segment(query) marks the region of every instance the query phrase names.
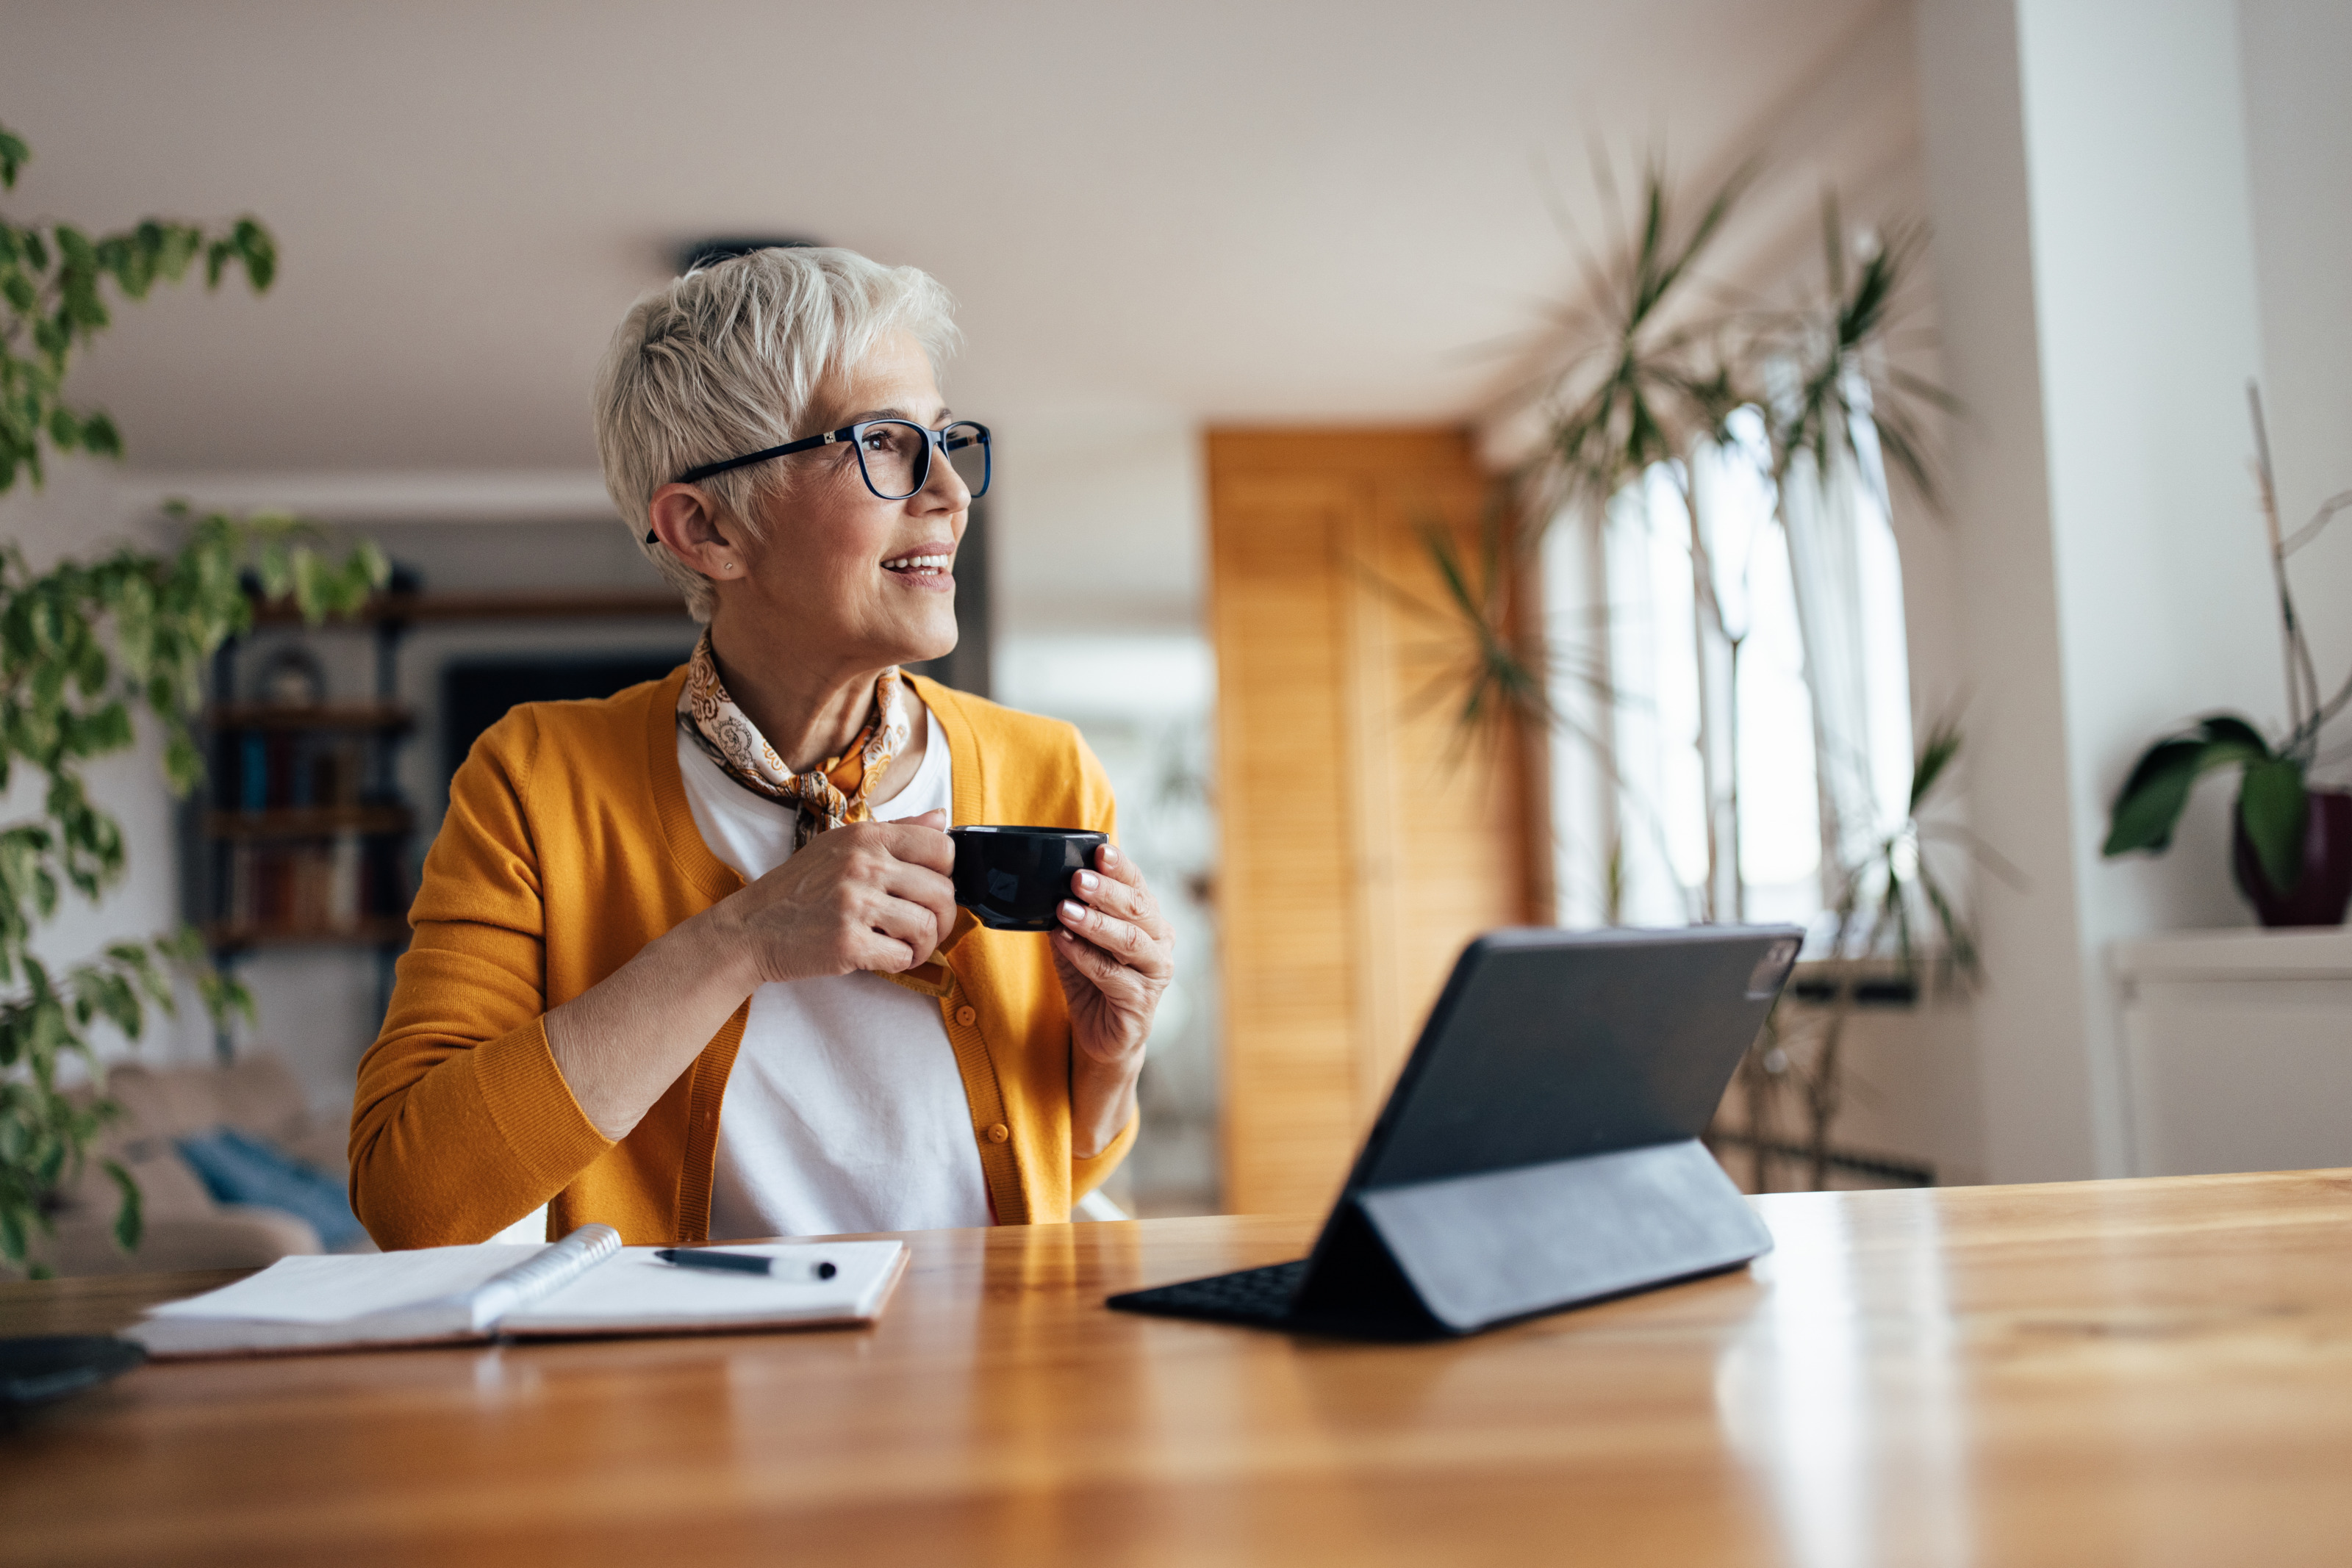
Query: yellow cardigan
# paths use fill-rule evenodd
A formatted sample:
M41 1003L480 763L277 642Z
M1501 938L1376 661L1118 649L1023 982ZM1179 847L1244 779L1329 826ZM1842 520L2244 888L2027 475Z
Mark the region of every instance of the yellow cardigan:
M350 1144L352 1203L372 1237L388 1249L481 1241L548 1202L551 1236L591 1221L614 1225L632 1245L707 1240L722 1094L749 1012L747 1000L625 1139L607 1140L579 1108L545 1041L543 1014L600 983L655 938L744 885L706 846L693 822L677 763L675 709L685 670L602 700L522 705L483 735L452 780L448 814L427 856L384 1029L361 1062ZM1070 1024L1045 936L978 928L965 914L943 958L899 982L937 997L967 1094L982 1169L1000 1223L1057 1222L1125 1156L1136 1132L1132 1123L1097 1157L1075 1158L1070 1126ZM1114 829L1114 800L1099 765L1071 726L1015 712L916 677L913 685L948 738L955 821Z

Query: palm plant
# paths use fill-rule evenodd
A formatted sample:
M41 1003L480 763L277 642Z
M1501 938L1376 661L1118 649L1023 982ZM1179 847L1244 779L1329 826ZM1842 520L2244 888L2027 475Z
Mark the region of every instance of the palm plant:
M1565 515L1599 516L1651 474L1664 477L1679 501L1691 569L1702 736L1719 739L1701 747L1710 873L1696 915L1706 920L1742 915L1737 773L1739 662L1749 631L1735 607L1746 599L1716 557L1697 471L1702 455L1742 451L1733 421L1748 410L1762 418L1774 491L1823 483L1840 452L1860 458L1858 430L1885 456L1931 501L1936 494L1927 416L1956 407L1947 393L1901 365L1889 349L1901 324L1904 288L1925 244L1921 230L1900 228L1852 266L1836 198L1823 198L1824 289L1814 300L1780 309L1709 287L1702 267L1755 182L1752 165L1728 175L1686 217L1661 160L1644 164L1631 221L1615 226L1607 259L1570 226L1583 292L1549 321L1548 349L1506 402L1541 413L1545 439L1529 458L1501 479L1474 561L1451 533L1427 529L1425 546L1444 598L1433 608L1463 648L1453 685L1461 728L1470 733L1507 716L1550 728L1568 723L1553 691L1569 683L1618 704L1604 652L1531 631L1517 601L1545 530ZM1612 776L1606 740L1587 727L1570 727ZM1606 212L1617 211L1617 187L1604 160L1595 165Z
M1462 655L1454 673L1459 723L1473 731L1506 715L1569 732L1591 751L1622 809L1645 813L1619 780L1605 727L1576 725L1554 695L1571 684L1614 706L1633 700L1612 686L1606 649L1528 634L1514 589L1530 578L1543 531L1563 516L1598 517L1654 475L1671 486L1686 531L1699 680L1700 759L1710 873L1693 915L1706 920L1744 916L1737 767L1740 661L1748 632L1740 570L1717 559L1697 474L1702 459L1748 460L1734 420L1760 419L1777 522L1806 486L1817 495L1846 464L1876 483L1888 464L1932 504L1937 490L1929 427L1954 400L1899 361L1906 287L1926 244L1919 228L1898 228L1853 257L1835 196L1822 200L1823 269L1816 295L1785 308L1709 287L1704 264L1733 223L1755 174L1743 167L1686 209L1659 160L1651 160L1607 258L1577 239L1582 297L1550 320L1550 350L1512 394L1513 405L1540 412L1546 436L1533 456L1504 478L1475 558L1449 534L1431 529L1426 547ZM1817 1186L1840 1103L1845 1029L1866 967L1889 963L1905 980L1971 979L1979 967L1974 931L1921 851L1924 841L1948 833L1922 815L1949 781L1962 737L1944 724L1920 747L1902 821L1843 823L1831 841L1865 845L1834 873L1832 1005L1814 1020L1791 1025L1783 1014L1745 1069L1759 1130L1768 1102L1790 1086L1801 1092ZM1819 1047L1800 1068L1788 1049L1807 1030ZM1619 210L1606 166L1595 171L1606 208ZM1622 835L1609 854L1612 884L1622 867ZM1833 737L1816 730L1816 754L1831 755Z
M1435 606L1407 595L1411 606L1463 635L1466 653L1454 672L1459 728L1468 737L1514 716L1550 725L1561 722L1541 637L1521 625L1514 589L1552 517L1575 506L1601 509L1632 480L1687 453L1695 441L1715 434L1735 403L1727 370L1705 363L1704 350L1720 324L1683 309L1684 291L1750 181L1745 169L1726 179L1690 223L1680 222L1664 166L1654 160L1644 170L1636 236L1622 246L1623 264L1612 269L1570 229L1586 292L1580 301L1554 314L1548 337L1554 346L1511 399L1544 409L1547 430L1541 450L1498 483L1482 520L1475 562L1449 530L1425 526L1422 536L1443 595ZM1580 660L1572 676L1588 683L1601 679L1600 661ZM1613 199L1614 179L1605 162L1595 162L1595 178Z
M1637 217L1629 233L1614 236L1620 260L1611 267L1570 226L1584 292L1580 301L1554 315L1549 334L1555 346L1516 395L1548 411L1543 450L1515 477L1523 501L1536 503L1526 515L1538 531L1565 506L1605 507L1625 486L1659 464L1680 465L1698 441L1720 439L1724 419L1748 400L1736 360L1725 351L1734 320L1720 310L1685 302L1702 279L1698 265L1723 233L1754 175L1746 165L1725 179L1687 223L1681 221L1665 167L1654 158L1643 167ZM1595 177L1609 205L1615 202L1614 182L1605 162L1596 162Z
M1835 193L1824 194L1822 211L1825 292L1818 308L1784 318L1768 341L1777 339L1787 363L1801 368L1793 389L1771 423L1776 479L1785 480L1801 457L1810 461L1817 476L1829 473L1840 448L1858 458L1855 431L1867 425L1877 451L1905 473L1918 494L1932 503L1939 492L1925 417L1927 410L1956 415L1958 402L1940 387L1910 371L1887 352L1890 337L1899 325L1902 286L1926 247L1925 231L1912 225L1873 238L1856 267L1849 267L1847 239Z
M1948 717L1932 726L1916 754L1903 818L1841 871L1827 956L1813 965L1813 989L1826 983L1825 1004L1799 1011L1776 1007L1765 1033L1742 1063L1741 1075L1761 1189L1771 1103L1784 1087L1794 1092L1806 1122L1804 1141L1811 1187L1825 1186L1832 1160L1831 1133L1845 1100L1844 1054L1848 1029L1865 987L1876 980L1917 998L1943 990L1965 993L1982 977L1976 933L1928 851L1937 843L1957 844L1999 880L2021 886L2018 870L1964 828L1937 814L1949 789L1964 737L1957 720Z
M1662 161L1645 164L1633 221L1610 238L1619 260L1611 266L1566 220L1585 290L1580 299L1552 315L1546 336L1549 349L1509 399L1541 412L1546 434L1538 451L1497 483L1478 533L1475 560L1452 531L1427 526L1422 536L1441 595L1435 602L1388 588L1462 651L1432 695L1454 695L1459 732L1468 740L1516 722L1575 733L1618 790L1609 738L1597 728L1579 722L1554 694L1564 687L1583 688L1605 706L1619 701L1600 647L1548 635L1525 612L1524 588L1545 530L1559 515L1581 508L1598 514L1626 486L1656 468L1672 475L1685 500L1701 636L1737 649L1741 634L1727 625L1687 458L1699 443L1720 439L1724 421L1743 403L1730 361L1720 354L1729 319L1692 300L1700 262L1722 232L1752 179L1751 169L1735 171L1685 220ZM1717 863L1736 863L1736 809L1729 855L1715 841L1717 812L1709 812L1710 856ZM1613 214L1617 192L1608 163L1596 159L1595 177ZM1709 798L1736 800L1736 784L1709 768ZM1719 723L1730 716L1718 696L1709 707ZM1705 916L1714 918L1712 876Z

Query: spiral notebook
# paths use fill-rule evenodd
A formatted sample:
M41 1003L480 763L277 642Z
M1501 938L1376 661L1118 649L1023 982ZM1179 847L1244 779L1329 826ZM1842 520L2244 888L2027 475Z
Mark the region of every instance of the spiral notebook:
M156 1307L127 1333L156 1358L289 1353L487 1341L492 1338L664 1334L860 1324L877 1320L907 1267L907 1244L893 1240L729 1244L724 1250L775 1258L772 1275L681 1268L659 1260L656 1249L625 1247L612 1228L592 1224L548 1245L484 1244L359 1256L291 1256L223 1289ZM833 1264L831 1277L819 1279L818 1262Z

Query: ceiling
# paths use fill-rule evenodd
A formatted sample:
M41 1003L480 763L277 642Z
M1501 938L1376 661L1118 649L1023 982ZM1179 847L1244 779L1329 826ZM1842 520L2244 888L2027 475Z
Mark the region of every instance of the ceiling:
M954 402L1003 429L1008 447L1214 421L1420 420L1467 414L1573 268L1548 192L1591 215L1587 150L1666 144L1684 167L1720 166L1837 99L1837 66L1899 9L1880 0L1236 4L81 4L0 5L0 117L37 155L5 209L105 227L150 213L262 215L282 242L283 278L266 299L187 288L124 311L75 383L119 416L136 467L183 472L576 470L594 463L587 407L592 366L614 322L684 239L716 233L803 233L932 271L960 298L970 346L951 381ZM1835 130L1865 162L1908 145L1907 43L1871 70L1905 78L1896 110L1839 110Z

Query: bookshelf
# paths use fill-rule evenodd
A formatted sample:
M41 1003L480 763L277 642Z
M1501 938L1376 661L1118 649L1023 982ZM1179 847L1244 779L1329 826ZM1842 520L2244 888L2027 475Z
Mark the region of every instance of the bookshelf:
M257 946L337 945L380 946L404 943L407 865L415 818L395 782L396 748L415 728L413 711L383 691L370 700L345 703L236 700L240 650L232 645L215 664L215 700L203 717L210 749L209 789L199 821L206 872L202 925L216 957L227 958ZM388 643L399 636L396 625L381 622L342 631L367 631ZM387 647L377 660L379 685L389 686L394 661Z
M399 784L399 753L417 730L417 714L399 690L399 650L405 633L422 624L684 616L677 595L666 591L481 592L436 594L397 590L378 594L353 615L307 628L289 605L255 604L256 630L271 632L268 647L312 650L330 638L366 638L372 644L373 692L338 701L321 686L314 700L269 701L247 687L257 643L233 640L215 655L199 737L208 758L206 786L184 816L184 904L219 964L233 966L265 949L374 951L379 1004L388 1002L394 962L406 945L418 814Z

